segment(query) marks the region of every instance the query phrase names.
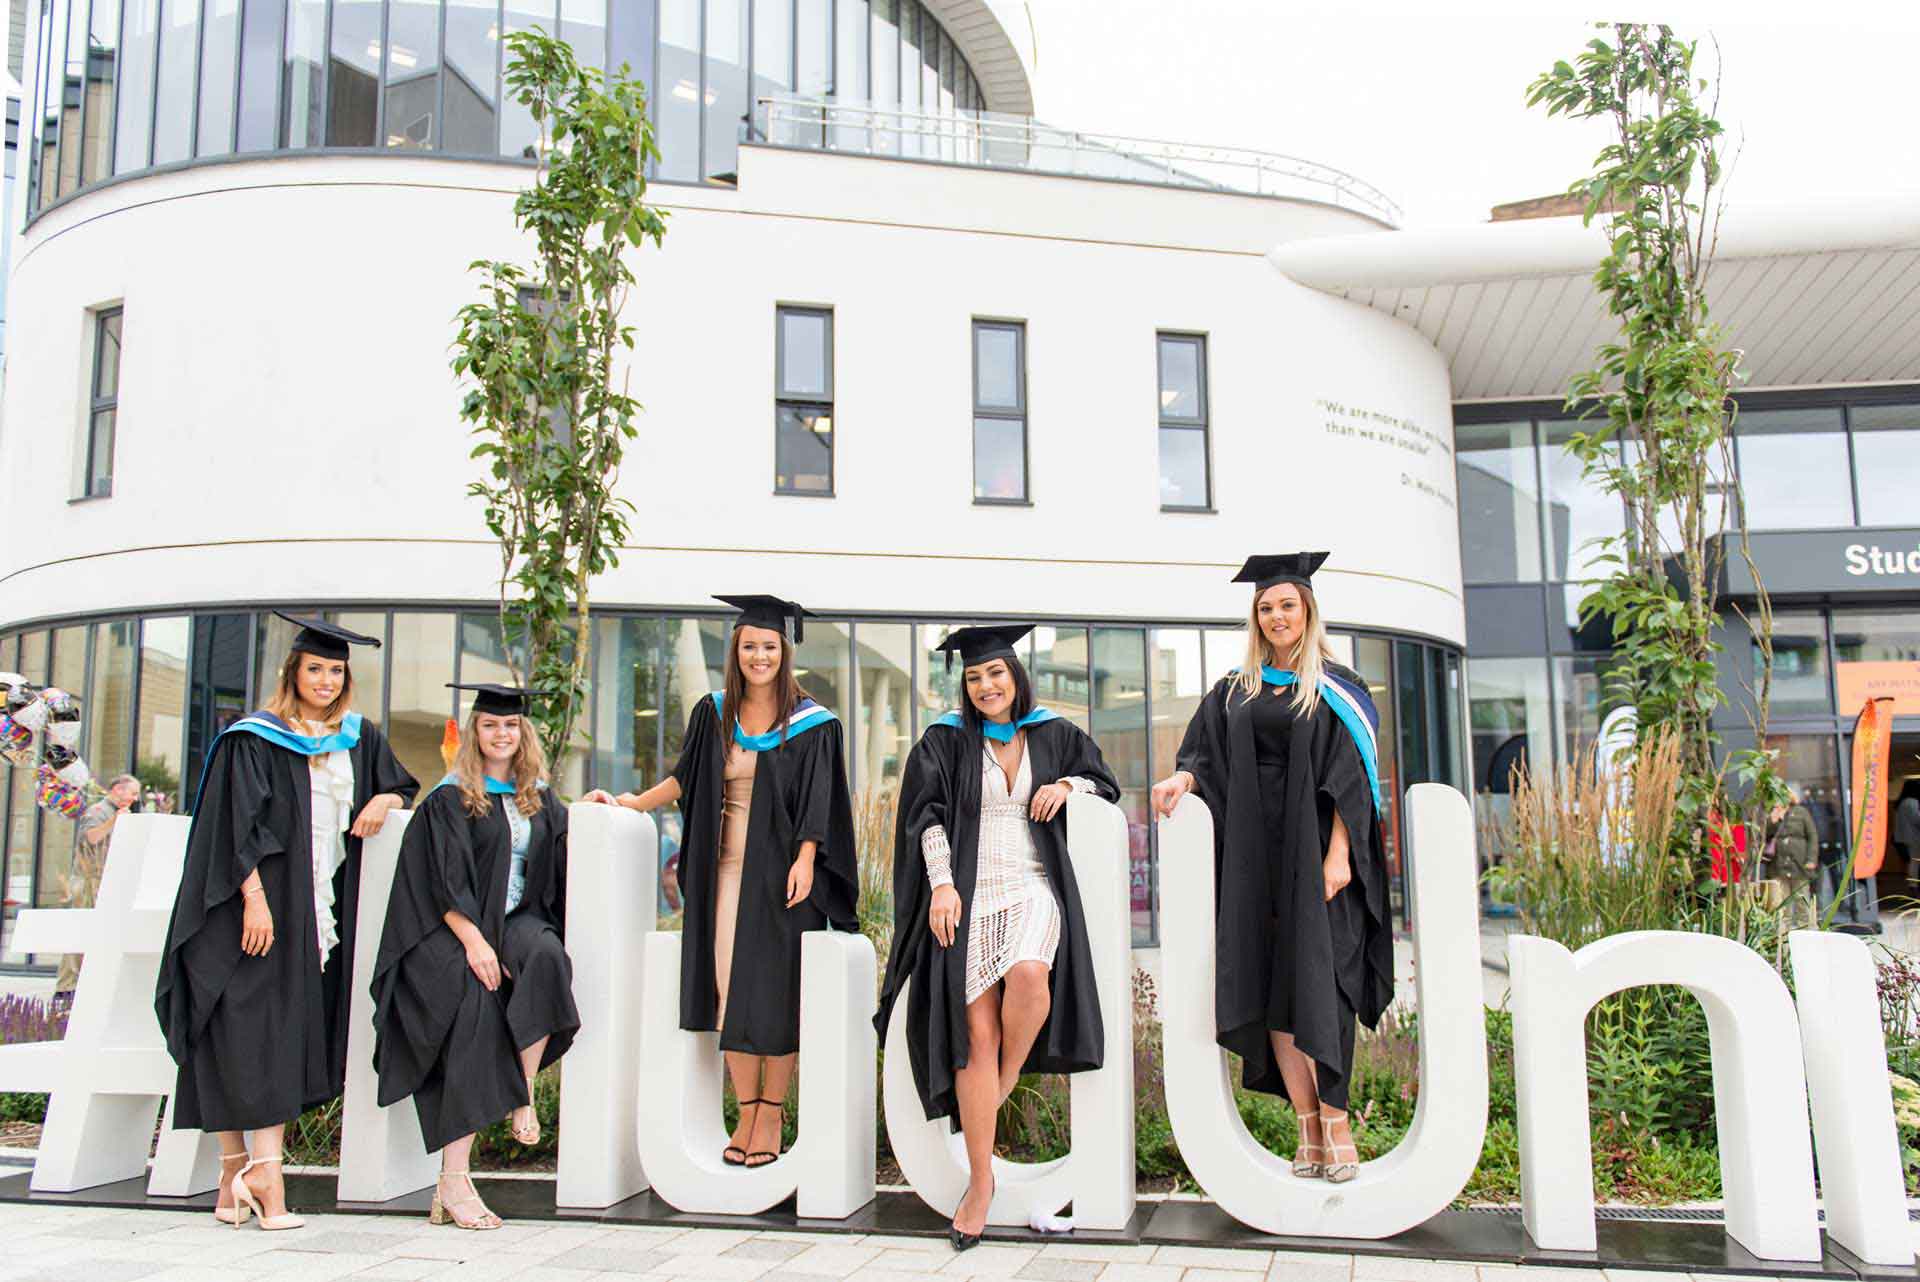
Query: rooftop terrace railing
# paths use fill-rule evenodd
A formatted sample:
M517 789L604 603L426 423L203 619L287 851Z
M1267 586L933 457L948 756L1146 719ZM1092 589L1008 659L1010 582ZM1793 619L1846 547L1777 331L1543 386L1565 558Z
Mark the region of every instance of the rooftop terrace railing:
M774 95L757 100L754 134L772 145L945 162L962 165L1315 201L1358 211L1396 227L1402 222L1401 208L1374 185L1338 169L1289 155L1229 147L1204 146L1059 129L1028 117L971 111L933 113Z

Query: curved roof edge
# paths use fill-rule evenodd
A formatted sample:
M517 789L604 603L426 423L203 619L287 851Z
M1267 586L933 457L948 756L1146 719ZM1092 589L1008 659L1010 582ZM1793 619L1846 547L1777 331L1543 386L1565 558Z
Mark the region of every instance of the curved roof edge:
M1293 240L1275 247L1266 255L1274 267L1298 284L1381 311L1420 332L1446 358L1455 400L1559 399L1599 345L1617 336L1619 323L1592 283L1607 244L1603 225L1584 227L1577 216ZM1727 208L1707 285L1714 319L1740 357L1745 386L1770 388L1920 382L1920 192L1791 205L1734 205Z
M1591 273L1607 250L1602 221L1586 227L1577 216L1404 230L1286 242L1269 251L1268 261L1294 281L1321 290L1404 288ZM1716 256L1720 260L1920 247L1920 193L1862 200L1790 205L1729 205L1721 227Z
M1024 7L1011 0L923 0L963 51L985 94L987 110L998 113L1031 116L1034 111L1032 30Z

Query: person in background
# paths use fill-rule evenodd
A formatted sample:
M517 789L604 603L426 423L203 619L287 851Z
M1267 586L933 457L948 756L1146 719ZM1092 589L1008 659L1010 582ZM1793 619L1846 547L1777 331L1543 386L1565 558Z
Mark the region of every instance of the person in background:
M64 906L70 908L91 908L95 904L113 831L120 817L130 811L140 798L140 782L131 774L121 774L111 781L104 797L86 810L79 822L77 843L67 882L67 897ZM70 1004L84 959L81 954L65 954L62 959L55 985L55 1004Z
M1920 777L1906 780L1892 816L1892 841L1906 861L1906 879L1912 892L1920 895Z
M1791 803L1774 806L1770 813L1767 849L1768 875L1781 882L1784 894L1781 910L1786 925L1791 928L1803 921L1808 928L1818 927L1817 887L1820 876L1820 844L1817 828L1811 814L1802 802L1800 788L1789 784Z

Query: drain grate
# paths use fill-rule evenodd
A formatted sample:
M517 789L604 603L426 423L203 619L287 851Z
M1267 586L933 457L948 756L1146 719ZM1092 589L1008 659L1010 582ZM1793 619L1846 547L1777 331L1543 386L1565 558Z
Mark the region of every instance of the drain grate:
M1595 1208L1596 1219L1616 1221L1646 1221L1719 1223L1723 1221L1723 1212L1717 1208L1673 1208L1618 1206L1600 1206ZM1479 1205L1461 1208L1469 1213L1518 1218L1522 1210L1516 1206ZM1907 1213L1910 1221L1920 1222L1920 1205L1909 1207ZM1823 1209L1818 1213L1821 1223L1825 1223L1825 1213Z

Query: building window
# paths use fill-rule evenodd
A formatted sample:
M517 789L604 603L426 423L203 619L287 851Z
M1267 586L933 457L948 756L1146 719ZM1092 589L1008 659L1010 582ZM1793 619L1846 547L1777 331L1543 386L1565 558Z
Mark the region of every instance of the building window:
M98 497L111 495L121 353L122 309L117 307L95 313L94 337L84 497Z
M1211 506L1208 428L1209 411L1204 336L1161 333L1158 337L1160 500L1163 509L1210 510Z
M776 317L776 493L831 496L833 492L833 353L831 309L778 307Z
M974 496L976 503L1028 502L1027 417L1024 322L975 321L973 325Z
M1734 423L1740 478L1750 526L1755 529L1842 528L1855 523L1847 440L1839 407L1825 408L1742 411Z

